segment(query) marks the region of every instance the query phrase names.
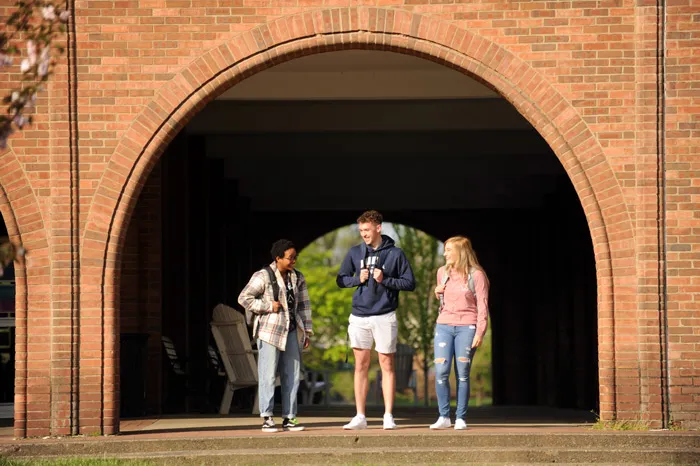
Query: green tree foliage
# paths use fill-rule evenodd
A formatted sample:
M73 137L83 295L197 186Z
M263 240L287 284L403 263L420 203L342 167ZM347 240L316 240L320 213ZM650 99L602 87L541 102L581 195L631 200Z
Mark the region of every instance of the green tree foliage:
M433 292L436 282L436 273L442 262L439 252L440 243L437 239L419 230L403 225L393 225L398 237L397 242L404 252L412 266L416 282L416 288L414 292L400 294L400 302L399 335L400 339L413 347L423 365L424 384L424 401L427 406L429 402L427 381L428 377L429 362L432 358L434 332L439 306Z
M307 366L324 366L329 367L345 359L346 347L346 335L349 315L351 311L353 289L340 289L336 283L337 274L343 257L340 253L338 245L344 243L344 230L340 229L329 233L318 239L302 250L299 256L298 267L304 274L307 280L310 300L312 305L314 329L315 334L310 357L304 359Z

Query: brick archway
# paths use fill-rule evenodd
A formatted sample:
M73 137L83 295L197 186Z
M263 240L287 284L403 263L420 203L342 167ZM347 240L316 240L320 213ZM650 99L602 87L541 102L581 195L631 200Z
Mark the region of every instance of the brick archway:
M118 431L117 394L114 382L116 371L117 329L119 258L130 218L142 186L168 143L202 107L227 89L246 78L279 63L310 54L360 48L409 54L437 62L475 78L497 91L524 116L549 144L570 177L587 217L595 253L598 277L599 347L602 419L615 415L614 298L625 279L634 277L635 271L624 262L634 256L633 229L621 189L597 140L573 106L562 97L553 85L517 56L485 38L445 21L400 10L368 7L354 7L310 11L282 18L252 29L209 51L178 74L141 112L121 140L110 160L90 208L82 244L82 278L90 277L90 289L83 288L83 296L99 294L105 337L103 361L104 379L104 434Z
M8 150L0 154L0 211L11 241L25 246L28 252L26 260L31 262L30 274L32 279L49 276L48 265L48 242L40 209L34 192L23 168L14 151ZM25 260L15 264L15 295L15 332L15 437L21 437L26 435L28 343L28 334L27 329L29 293L27 270Z

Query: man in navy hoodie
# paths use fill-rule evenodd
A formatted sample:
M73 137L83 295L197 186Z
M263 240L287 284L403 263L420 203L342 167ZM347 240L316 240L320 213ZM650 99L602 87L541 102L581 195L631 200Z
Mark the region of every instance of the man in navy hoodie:
M355 359L354 389L357 414L343 429L356 430L368 428L365 413L371 348L374 341L382 372L382 385L385 407L383 422L383 429L395 429L396 425L392 415L395 391L394 355L396 351L398 328L396 313L399 291L413 291L415 287L415 279L410 265L403 251L396 246L392 238L381 234L383 217L379 212L373 210L363 213L357 220L360 234L364 242L351 248L342 263L337 278L337 285L342 288L356 287L352 301L352 312L349 319L348 332Z

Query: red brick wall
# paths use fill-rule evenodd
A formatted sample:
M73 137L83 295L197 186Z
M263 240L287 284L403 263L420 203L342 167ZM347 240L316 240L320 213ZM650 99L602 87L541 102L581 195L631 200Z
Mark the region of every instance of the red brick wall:
M666 209L667 219L668 307L671 420L682 425L699 426L700 421L700 134L700 25L700 1L668 1L666 43L666 103L668 110L665 121L667 185Z
M71 433L78 424L81 431L115 432L118 418L114 410L119 272L127 226L142 185L166 144L199 106L248 74L302 54L353 47L375 48L419 55L459 69L491 84L521 111L550 144L571 177L588 217L598 265L601 417L647 418L657 426L663 417L663 386L671 390L673 419L697 426L700 421L698 394L694 394L700 357L697 348L698 308L698 229L697 94L697 36L700 30L698 1L667 1L668 92L666 130L668 281L659 265L659 252L665 244L658 225L658 161L657 2L625 0L581 1L505 1L434 2L419 0L384 0L370 1L286 0L221 2L160 0L152 2L75 1L78 86L72 98L64 66L51 86L32 131L13 141L12 151L0 155L16 169L0 164L0 184L6 190L0 208L13 210L19 232L25 232L37 251L37 261L26 270L30 321L20 320L19 333L54 327L48 352L46 342L19 355L17 436ZM666 317L668 322L670 380L665 384L661 352ZM659 289L668 284L668 315L659 311ZM76 377L68 369L76 363L76 338L81 339L81 369ZM77 398L84 412L61 417ZM42 387L52 386L52 409L48 409ZM39 383L29 385L23 374L25 365ZM23 401L34 404L27 418ZM79 284L79 301L69 299Z

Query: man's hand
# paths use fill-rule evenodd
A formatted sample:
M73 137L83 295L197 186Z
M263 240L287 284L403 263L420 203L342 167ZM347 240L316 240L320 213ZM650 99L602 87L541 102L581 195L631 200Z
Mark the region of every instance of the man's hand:
M472 348L476 348L480 346L482 342L482 337L478 335L476 335L473 340L472 344Z
M368 280L369 276L369 270L365 268L361 270L360 275L360 280L361 284L366 282Z
M272 312L274 313L278 313L280 309L280 302L278 301L273 301L272 306Z
M374 278L377 283L382 283L383 279L383 270L380 268L376 267L373 272L373 276Z
M435 288L434 292L437 299L438 298L439 300L440 296L440 295L444 294L446 288L446 284L438 284Z
M310 345L310 338L307 336L306 335L303 345L303 349L307 349Z

